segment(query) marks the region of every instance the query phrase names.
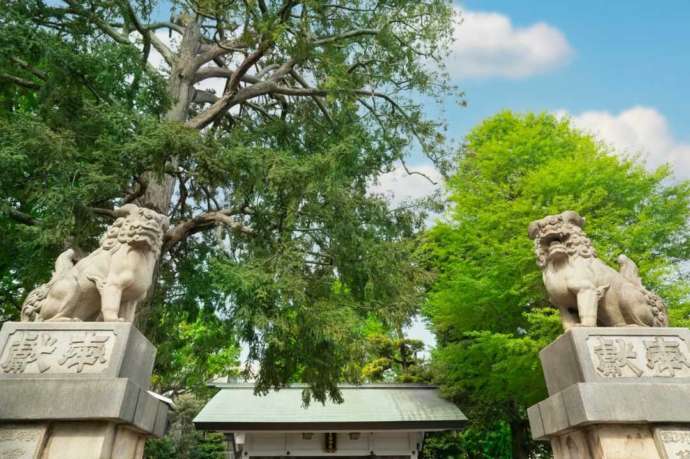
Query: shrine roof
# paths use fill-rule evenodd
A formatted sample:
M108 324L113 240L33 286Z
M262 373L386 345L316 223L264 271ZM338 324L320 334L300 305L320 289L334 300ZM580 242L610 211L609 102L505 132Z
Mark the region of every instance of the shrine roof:
M211 399L194 420L198 429L234 432L251 431L326 431L382 430L417 430L421 431L444 430L457 430L463 427L467 420L463 413L452 403L442 398L435 386L412 384L380 384L355 386L347 385L339 386L344 402L340 404L329 401L324 404L313 400L306 408L302 401L302 391L307 386L297 385L270 392L266 396L254 395L254 385L219 384L220 391Z

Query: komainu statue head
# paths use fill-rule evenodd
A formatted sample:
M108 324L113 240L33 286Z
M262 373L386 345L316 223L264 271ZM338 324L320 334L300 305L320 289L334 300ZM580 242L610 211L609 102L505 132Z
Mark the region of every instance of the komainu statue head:
M566 211L560 214L548 216L530 223L528 230L530 238L535 240L535 248L538 266L543 269L549 262L558 262L576 255L586 258L595 257L596 253L592 246L591 242L586 236L582 229L585 223L584 218L574 211Z
M605 264L598 258L590 240L586 236L583 229L586 220L576 212L569 210L556 215L550 215L529 224L528 235L534 240L537 264L542 271L544 283L551 302L559 308L564 329L576 326L667 326L666 307L660 298L643 287L636 264L624 255L620 255L618 259L620 270L616 271Z
M159 257L168 225L168 218L152 210L131 204L127 204L115 210L116 220L107 230L98 249L78 261L74 260L74 252L69 250L60 255L55 264L55 271L50 281L30 292L22 307L22 320L32 320L133 321L137 304L144 299L151 285L154 269Z
M101 241L101 247L106 250L111 250L121 244L126 244L146 250L147 248L158 255L162 245L164 236L169 224L167 217L152 210L131 204L127 204L114 211L117 218L104 235Z

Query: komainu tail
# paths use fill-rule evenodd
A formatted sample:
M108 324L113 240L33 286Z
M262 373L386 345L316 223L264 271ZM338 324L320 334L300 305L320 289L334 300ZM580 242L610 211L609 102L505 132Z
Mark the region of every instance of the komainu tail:
M668 326L668 322L667 307L659 296L647 290L642 284L638 269L635 263L625 255L621 254L618 258L618 262L620 266L619 273L627 280L642 290L645 297L654 317L653 327L664 327Z
M48 294L50 287L50 283L42 284L30 292L22 305L21 314L21 321L37 321L39 318L42 305Z
M61 254L57 259L55 263L55 269L49 282L41 285L31 291L23 303L20 316L22 321L35 321L39 320L42 305L48 294L51 286L55 281L61 277L70 269L74 267L75 263L75 253L73 249L68 249Z
M643 288L641 279L639 276L639 271L635 263L625 255L621 254L618 258L618 262L620 267L619 272L624 278L640 288Z
M651 307L654 318L653 327L668 327L668 322L667 307L659 296L645 289L642 290L644 294L647 299L647 304Z
M51 282L56 279L60 277L64 274L69 270L74 267L76 263L75 256L75 251L72 249L68 249L59 255L55 262L55 266L53 274L51 278Z

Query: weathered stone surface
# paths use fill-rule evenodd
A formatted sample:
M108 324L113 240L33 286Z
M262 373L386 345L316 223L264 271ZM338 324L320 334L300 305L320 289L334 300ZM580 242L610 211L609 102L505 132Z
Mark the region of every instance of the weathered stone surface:
M155 420L152 432L153 435L157 437L162 437L166 432L168 428L168 419L169 405L165 402L158 404Z
M577 325L590 327L601 326L618 326L633 325L662 327L668 324L665 305L659 297L643 287L636 265L624 255L619 256L620 272L614 270L598 259L590 241L582 230L584 219L574 211L566 211L560 214L548 216L529 224L529 237L534 239L538 266L542 269L544 283L552 303L559 308L562 322L565 330Z
M555 394L578 382L595 382L677 384L683 383L690 384L690 331L684 328L602 327L595 328L577 327L569 330L540 352L540 358L549 394Z
M562 459L593 459L594 455L591 450L590 444L587 432L582 430L576 430L555 438L551 442L552 449L555 458Z
M149 387L156 352L155 348L132 324L121 322L95 323L73 322L6 322L0 332L0 381L7 379L38 378L124 377L129 378L143 388Z
M543 438L545 435L543 421L541 417L541 412L538 404L528 407L527 411L528 417L530 424L531 433L533 438Z
M52 424L49 438L45 448L42 458L51 459L91 459L110 458L115 437L116 426L112 423L106 422L61 422Z
M564 398L562 393L558 393L541 402L537 405L539 412L543 431L545 435L566 430L571 426L568 418L568 408L565 404Z
M670 425L654 428L654 436L659 450L662 454L662 459L681 459L690 458L690 425Z
M0 424L0 458L5 459L142 459L146 435L129 427L106 421L86 421L82 422L28 423Z
M555 459L666 459L658 449L651 431L649 425L597 425L570 431L551 439L551 444Z
M132 324L121 322L110 323L58 322L7 322L0 331L0 422L35 421L76 421L90 419L115 421L128 424L143 432L160 436L164 431L167 421L168 405L148 392L155 355L155 348Z
M122 378L79 380L71 379L38 379L8 380L0 382L0 422L37 421L73 421L93 419L105 419L129 424L144 432L159 436L163 434L160 427L166 424L168 406L129 380Z
M690 423L690 384L666 384L662 386L656 384L578 383L564 390L535 405L528 412L535 439L547 440L549 436L559 435L568 430L594 424L610 423L629 424ZM534 435L538 432L544 432L540 438ZM540 416L536 416L537 412L536 407Z
M10 424L0 423L0 458L7 459L38 459L45 440L48 424L43 423L27 424Z
M141 391L139 395L134 417L132 424L141 430L152 433L154 432L155 424L159 406L164 406L168 410L164 403L150 395L147 391Z
M102 240L99 248L81 260L75 260L75 253L70 249L58 257L52 279L29 293L22 307L22 321L40 320L47 321L61 321L75 319L86 321L116 321L120 319L130 322L134 319L137 304L145 297L150 287L154 269L168 225L168 218L154 211L131 204L127 204L113 211L118 218L108 229Z
M593 459L660 459L660 455L650 429L648 425L598 425L585 430L588 440ZM587 459L587 456L581 456L582 459Z
M128 428L120 426L117 430L111 458L109 459L140 459L143 457L145 438L138 433Z
M0 458L67 459L142 459L146 436L163 436L167 426L168 400L147 390L154 362L155 349L132 324L123 322L16 322L4 324L0 333Z

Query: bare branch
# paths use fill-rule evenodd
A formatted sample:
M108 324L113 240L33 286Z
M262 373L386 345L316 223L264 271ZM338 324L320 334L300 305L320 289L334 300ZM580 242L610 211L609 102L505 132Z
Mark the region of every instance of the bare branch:
M6 211L8 216L12 219L16 221L25 225L29 225L31 226L39 224L39 221L34 218L30 215L15 209L10 209Z
M243 104L252 109L266 117L268 119L273 119L276 118L272 115L265 109L259 105L254 104L249 102L245 102L247 103Z
M204 64L224 55L230 52L235 52L245 50L249 47L242 39L233 39L231 40L225 40L221 42L217 42L213 45L209 46L202 52L197 55L195 59L195 67L198 68Z
M276 82L279 81L287 75L293 69L297 62L293 57L286 62L279 66L277 70L274 71L271 75L271 80Z
M333 121L324 103L320 99L320 98L316 96L312 96L312 98L323 114L330 124L333 124ZM291 76L301 85L306 89L312 89L304 79L293 69L290 72Z
M180 34L184 34L184 28L179 25L172 22L166 21L151 23L143 25L144 28L148 30L157 30L163 28L167 28L172 30Z
M195 83L206 79L213 78L229 78L233 75L233 71L229 69L224 67L219 67L211 66L209 67L205 67L196 72L194 79Z
M428 181L433 185L437 185L439 183L438 182L431 179L428 175L418 171L414 171L409 170L407 165L404 160L401 157L400 161L403 167L403 168L408 175L418 175L424 178Z
M169 248L191 235L219 225L224 225L236 232L248 235L253 235L254 231L237 220L232 218L233 215L237 215L238 211L235 209L223 209L225 210L207 212L185 221L179 223L169 230L166 235L166 247Z
M90 18L98 28L109 36L118 43L132 45L132 43L126 35L117 31L116 29L111 26L97 15L83 9L79 1L73 0L64 0L70 7L69 12Z
M377 35L382 31L379 29L357 29L337 35L325 37L312 41L312 44L316 46L335 42L350 38L361 36L370 35Z
M272 43L265 41L260 44L258 49L245 58L241 64L237 68L229 80L226 89L227 92L231 93L235 92L241 80L241 77L245 75L249 70L264 54L270 47Z
M151 44L159 52L166 62L166 63L172 67L175 61L175 57L171 49L162 42L151 29L147 28L142 24L130 2L126 0L124 2L127 15L137 31L143 38L145 50Z
M186 126L197 129L200 129L207 126L233 106L258 96L269 94L272 89L276 87L275 83L262 81L252 85L239 91L235 94L228 92L220 98L216 102L203 112L186 122Z
M257 78L262 79L268 72L278 68L281 67L279 66L281 65L273 63L275 64L270 64L261 69L256 75Z
M194 83L207 79L212 78L230 78L234 75L234 71L224 67L204 67L195 74ZM257 76L245 74L241 78L241 82L253 83L257 83L261 81Z
M193 118L186 123L187 126L199 129L208 125L226 112L232 106L257 96L269 93L273 82L259 82L238 92L239 85L245 75L265 54L274 44L273 38L269 36L260 38L258 47L255 51L246 56L230 77L225 87L225 92L223 96L206 110ZM291 9L297 4L294 0L285 0L277 15L281 21L286 21L289 17ZM294 64L292 59L282 65L273 75L274 81L278 81L282 75L287 74ZM200 55L195 62L200 66L219 55L212 55L210 59L199 63Z
M3 80L9 81L19 86L29 89L37 90L41 88L41 85L33 81L16 76L5 73L0 74L0 79Z
M105 208L88 207L87 209L93 213L97 215L105 216L114 219L118 218L117 217L114 210Z
M147 189L148 183L140 177L137 177L136 180L138 184L137 190L127 195L124 200L124 204L131 203L143 196Z
M146 32L150 41L153 46L161 55L168 65L172 67L176 59L174 54L171 49L167 46L157 37L155 33L151 33L148 29Z
M212 104L218 101L219 97L210 91L202 90L197 90L195 89L193 98L191 102L202 104L207 103Z
M14 57L10 57L10 60L26 70L30 72L35 76L44 81L46 81L48 78L47 74L32 65L21 59L13 56Z

